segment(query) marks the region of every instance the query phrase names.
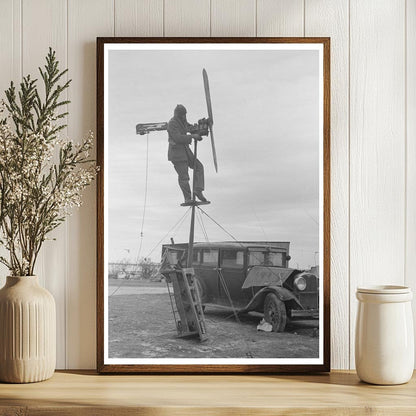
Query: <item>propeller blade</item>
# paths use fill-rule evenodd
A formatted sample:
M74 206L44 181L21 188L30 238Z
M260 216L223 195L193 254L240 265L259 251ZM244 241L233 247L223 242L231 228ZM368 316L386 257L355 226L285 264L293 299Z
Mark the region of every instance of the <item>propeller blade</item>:
M214 139L213 128L212 124L210 123L209 127L212 149L214 164L216 172L217 174L218 172L218 168L216 151Z
M213 118L211 101L209 85L208 77L207 73L205 69L203 69L203 78L204 84L205 94L207 105L208 115L212 123L214 122Z
M209 126L211 142L213 156L215 169L218 174L218 169L217 158L214 139L213 130L213 125L214 119L213 121L212 107L210 93L208 77L207 73L205 69L203 69L203 78L205 94L207 106L208 115L209 119Z

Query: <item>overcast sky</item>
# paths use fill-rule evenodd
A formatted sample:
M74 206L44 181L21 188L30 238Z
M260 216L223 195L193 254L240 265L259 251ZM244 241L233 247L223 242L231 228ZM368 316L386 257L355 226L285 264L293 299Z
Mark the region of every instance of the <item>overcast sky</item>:
M207 115L201 68L207 69L210 83L219 171L215 173L209 138L204 138L198 149L198 156L205 167L206 195L212 204L201 207L239 240L291 241L291 267L307 268L318 263L319 239L319 52L310 50L204 51L154 51L114 50L109 52L109 141L108 145L109 201L109 261L118 261L124 258L134 261L138 255L160 261L161 246L156 244L188 209L179 206L183 198L173 166L167 159L168 140L166 131L149 133L149 151L148 190L142 247L139 254L140 231L143 216L146 164L146 136L135 135L135 125L139 123L168 121L172 117L174 107L179 103L186 105L188 121L192 123ZM231 239L207 218L202 217L210 241L223 241ZM189 236L189 216L178 231L167 236L163 243L168 243L171 236L178 242L186 242ZM197 220L195 241L206 241Z

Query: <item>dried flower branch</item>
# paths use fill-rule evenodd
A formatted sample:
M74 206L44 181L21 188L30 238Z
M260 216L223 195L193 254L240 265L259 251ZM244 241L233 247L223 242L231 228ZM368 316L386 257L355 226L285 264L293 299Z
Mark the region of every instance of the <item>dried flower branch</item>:
M44 85L44 97L39 96L36 79L32 80L29 75L23 78L18 92L12 82L6 93L7 102L0 103L0 242L9 252L9 260L0 255L0 262L7 266L13 276L33 275L35 265L40 249L48 234L62 223L70 213L71 207L80 207L82 191L94 180L97 169L95 163L90 157L90 151L93 145L93 136L91 132L79 145L59 138L59 131L67 126L58 122L69 113L60 111L69 101L60 99L61 94L68 88L70 80L60 86L59 82L67 71L59 71L59 63L56 59L54 51L50 47L44 70L39 69Z

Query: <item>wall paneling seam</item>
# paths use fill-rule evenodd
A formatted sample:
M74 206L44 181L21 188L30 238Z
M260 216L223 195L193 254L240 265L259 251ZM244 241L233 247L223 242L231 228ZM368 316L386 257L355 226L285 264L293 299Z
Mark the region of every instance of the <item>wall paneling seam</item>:
M68 222L66 219L65 224L65 234L66 238L65 245L65 254L66 252L65 261L64 286L64 321L65 325L64 338L64 362L65 368L68 368L68 346L67 342L68 342L67 330L68 326L68 303L67 299L68 289L68 272L69 264L68 260L69 256L69 246L68 242L69 236L70 231ZM66 21L67 25L66 30L66 67L70 69L69 56L69 1L71 0L66 0ZM66 75L67 82L68 81L70 73L69 74L69 69ZM66 92L66 99L69 99L68 89ZM67 131L67 137L69 132ZM68 109L68 103L67 106Z
M20 80L22 80L23 76L23 0L20 0L20 23L19 21L20 27L20 75Z
M210 10L209 17L209 36L212 37L212 0L209 0L209 12Z
M348 369L351 369L351 332L352 328L351 315L351 278L350 274L351 268L351 192L350 194L351 186L351 115L351 0L348 0L348 135L347 133L348 141L348 274L347 272L348 280Z
M407 219L408 185L408 177L407 173L408 169L408 133L407 129L408 113L408 107L407 103L408 97L407 88L408 72L407 68L408 54L407 45L408 41L407 18L407 1L409 0L404 0L404 190L405 194L404 205L404 249L403 253L404 269L403 284L406 285L407 283L407 227L408 220Z
M20 11L19 9L20 16L20 58L19 79L22 80L23 74L23 0L19 0ZM13 42L13 50L14 48L15 42L14 44Z
M307 36L306 35L306 0L303 0L303 37Z

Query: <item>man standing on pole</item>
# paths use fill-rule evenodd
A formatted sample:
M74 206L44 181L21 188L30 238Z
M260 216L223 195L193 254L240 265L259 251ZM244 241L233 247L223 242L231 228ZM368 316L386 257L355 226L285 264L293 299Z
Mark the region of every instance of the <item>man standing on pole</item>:
M208 202L203 194L204 186L204 169L202 164L198 159L194 160L194 155L189 147L193 139L200 141L203 138L198 134L189 134L191 125L187 121L186 116L187 110L183 105L179 104L175 108L173 117L169 122L167 127L169 144L168 155L168 160L172 162L178 175L178 182L184 196L185 204L192 204L192 191L189 183L190 179L188 171L189 168L193 169L195 178L194 182L195 184L194 194L201 202Z

